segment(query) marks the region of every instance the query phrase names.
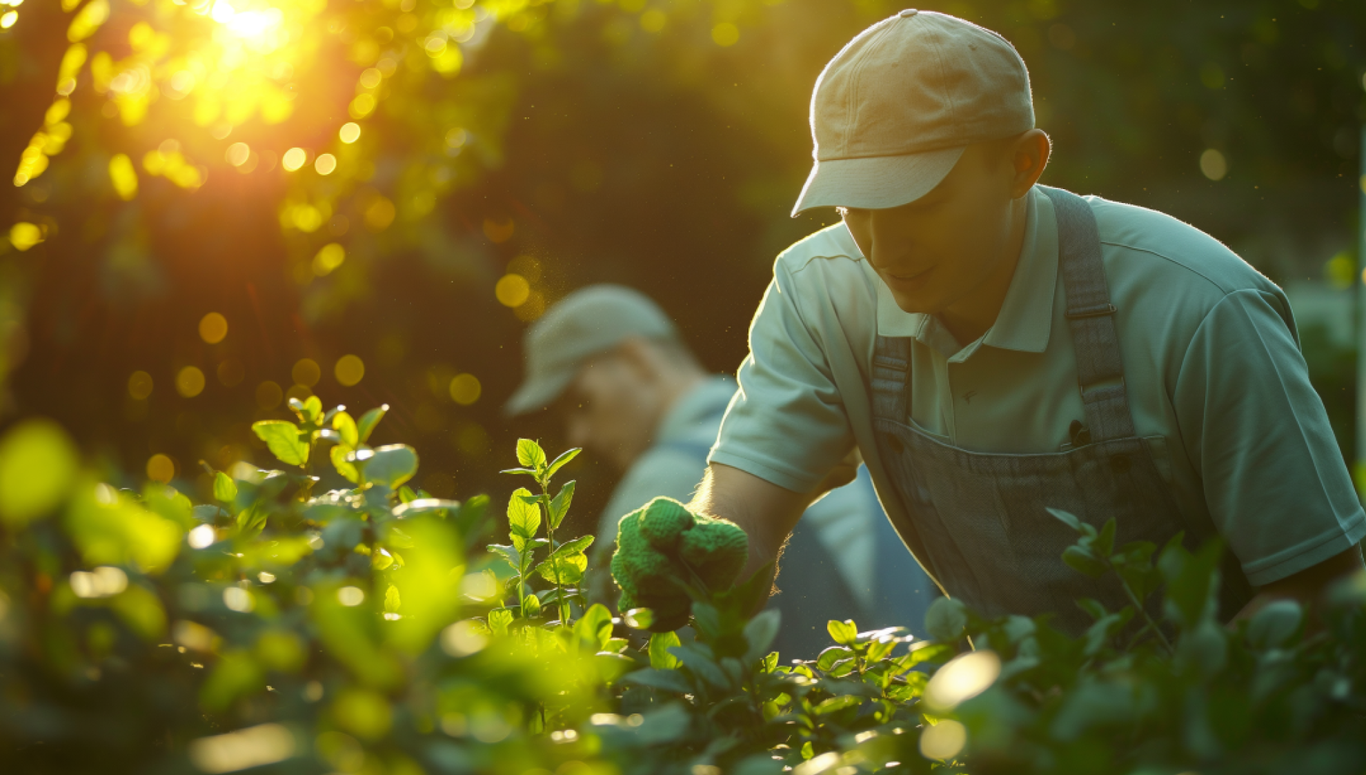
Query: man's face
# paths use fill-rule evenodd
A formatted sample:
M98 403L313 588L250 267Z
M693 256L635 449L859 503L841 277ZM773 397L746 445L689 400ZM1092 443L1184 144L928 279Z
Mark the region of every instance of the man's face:
M1014 258L1006 255L1010 237L1011 171L1009 156L996 145L970 145L948 176L933 190L916 201L898 207L878 210L846 208L840 209L849 232L888 288L901 309L912 313L939 314L971 300L974 292L1002 271L1013 272Z
M628 359L613 351L591 359L582 366L556 406L565 423L567 439L572 446L578 446L608 460L618 469L624 471L647 449L658 417L657 394Z

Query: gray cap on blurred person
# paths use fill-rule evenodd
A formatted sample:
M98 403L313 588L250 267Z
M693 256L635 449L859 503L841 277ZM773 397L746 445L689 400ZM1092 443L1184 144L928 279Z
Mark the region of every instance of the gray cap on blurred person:
M1035 127L1027 68L1011 44L998 34L953 16L927 11L906 10L861 32L830 61L816 83L810 110L815 163L791 215L823 205L878 209L900 206L921 198L943 180L968 145L1017 135Z
M611 349L629 337L666 338L679 336L675 325L655 302L640 292L623 286L602 284L576 290L554 305L528 329L524 337L525 380L505 406L506 415L514 416L544 408L555 401L569 385L584 362L590 357Z

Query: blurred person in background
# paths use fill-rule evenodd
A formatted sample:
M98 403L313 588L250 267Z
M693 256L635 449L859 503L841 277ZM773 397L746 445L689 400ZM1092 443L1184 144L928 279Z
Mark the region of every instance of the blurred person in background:
M521 415L551 406L564 422L568 441L610 462L623 475L600 519L589 572L590 597L605 603L614 592L607 571L619 519L658 495L688 502L706 467L706 459L737 385L731 378L707 373L681 338L674 324L656 303L636 290L614 285L596 285L578 290L557 303L525 333L526 380L505 406L508 415ZM853 619L862 630L901 624L919 632L927 606L938 592L897 536L878 503L865 469L848 485L834 489L804 512L784 550L778 582L781 593L769 602L783 613L776 648L784 657L812 658L830 642L825 623L831 619Z

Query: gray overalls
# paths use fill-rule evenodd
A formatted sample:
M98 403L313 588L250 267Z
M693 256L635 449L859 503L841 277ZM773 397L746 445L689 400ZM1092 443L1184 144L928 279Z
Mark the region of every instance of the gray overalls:
M1094 214L1084 199L1062 190L1041 187L1057 213L1061 269L1086 424L1073 423L1073 445L1060 451L1035 454L986 454L953 447L920 428L910 416L910 338L877 337L871 386L874 429L880 456L910 522L894 526L945 591L984 615L1054 613L1052 625L1075 635L1093 620L1073 603L1080 598L1096 598L1113 611L1129 603L1114 575L1096 581L1066 566L1060 556L1079 536L1047 512L1047 506L1068 511L1099 529L1112 516L1117 522L1116 547L1137 539L1155 542L1159 549L1174 535L1185 529L1187 547L1194 547L1216 534L1212 523L1196 524L1184 518L1153 460L1147 443L1135 434ZM1227 620L1252 597L1251 587L1230 554L1225 557L1220 613Z

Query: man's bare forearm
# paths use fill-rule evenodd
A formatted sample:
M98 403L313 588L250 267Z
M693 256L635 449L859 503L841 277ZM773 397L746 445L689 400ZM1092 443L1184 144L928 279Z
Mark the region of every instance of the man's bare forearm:
M740 578L746 579L757 570L776 560L784 543L813 496L792 492L738 469L715 463L709 467L689 508L695 512L728 519L743 529L749 538L749 559Z

